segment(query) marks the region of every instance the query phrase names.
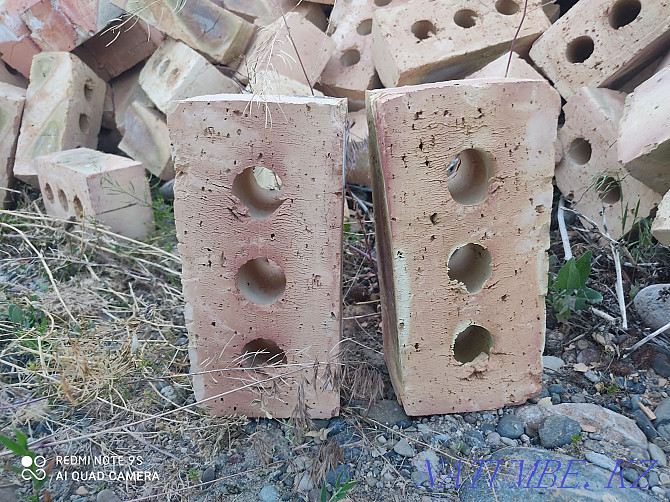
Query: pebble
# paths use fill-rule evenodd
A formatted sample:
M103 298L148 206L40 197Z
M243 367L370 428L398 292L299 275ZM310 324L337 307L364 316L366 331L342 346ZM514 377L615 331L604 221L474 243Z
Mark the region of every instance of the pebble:
M662 377L670 377L670 355L663 353L658 353L654 358L652 362L652 368L656 374Z
M659 476L655 471L651 471L648 476L649 476L649 482L650 486L655 486L659 485L660 481Z
M405 457L414 457L416 454L412 446L408 443L407 439L403 438L404 439L399 440L397 444L392 449L398 454Z
M304 473L300 479L298 486L298 491L306 492L314 488L314 483L310 476L309 477L309 473Z
M641 446L633 445L628 448L629 454L629 458L640 460L650 460L650 454L647 448Z
M161 194L166 201L170 201L174 200L174 184L175 180L173 179L164 183L159 189Z
M668 464L667 456L663 450L659 446L655 444L650 442L647 446L648 451L651 459L657 461L659 466L666 467Z
M543 356L542 359L543 367L554 371L558 371L561 367L565 365L564 360L558 357L552 356Z
M599 376L595 373L590 370L586 372L585 371L584 375L589 381L595 384L596 383L600 380Z
M616 466L616 462L608 457L604 455L592 451L588 451L585 456L586 460L612 473Z
M104 489L98 493L96 498L96 502L121 502L121 499L117 496L113 490L109 489Z
M658 433L645 413L638 409L638 410L633 411L632 416L640 430L644 433L647 439L649 440L653 439L658 436Z
M573 437L580 435L581 431L581 426L578 422L562 415L554 415L543 419L538 430L542 446L546 448L554 448L568 444L573 443Z
M548 386L548 391L552 394L556 393L560 394L564 392L564 389L562 385L558 384L552 384Z
M656 330L665 325L668 321L668 311L670 311L670 284L655 284L644 288L638 292L634 299L635 309L644 323L652 330Z
M592 348L588 348L580 351L577 355L576 359L577 363L582 363L588 365L599 362L600 360L600 352L597 350Z
M524 425L516 416L512 414L508 414L503 416L499 421L497 426L497 430L498 434L503 437L512 439L516 439L520 437L524 432Z
M274 486L270 485L266 485L261 489L259 493L259 497L262 502L277 502L279 499L279 492Z
M665 398L657 407L655 410L656 418L653 424L660 435L664 437L665 439L670 440L670 398Z
M164 397L170 401L171 401L176 403L178 395L176 390L171 386L167 385L161 389L160 392Z
M473 431L468 431L463 434L463 439L470 447L475 448L486 448L486 441L483 435L480 431L475 430Z
M212 482L215 478L215 471L214 467L210 466L205 469L201 476L201 482L204 483L208 483Z
M502 439L500 435L496 432L492 432L486 436L486 441L490 444L496 446L500 444Z
M77 488L75 492L77 495L84 496L89 494L89 492L85 487L81 486Z
M666 485L670 485L670 474L668 474L664 472L661 472L659 476L660 484L665 486Z
M501 437L501 442L506 445L509 446L517 446L518 444L516 440L509 438L505 437Z
M412 425L412 421L404 411L402 407L396 399L384 399L369 408L368 417L383 424L385 423L389 425L397 424L400 428L406 428ZM403 427L400 422L404 423L410 422Z

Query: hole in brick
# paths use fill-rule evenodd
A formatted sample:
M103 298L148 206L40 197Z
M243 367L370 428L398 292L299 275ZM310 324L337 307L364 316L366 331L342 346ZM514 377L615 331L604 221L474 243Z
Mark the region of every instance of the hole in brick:
M596 187L599 198L603 203L610 204L615 204L621 200L621 185L617 180L609 176L602 176L598 181Z
M354 49L350 49L345 52L340 58L341 65L345 67L349 67L357 64L360 60L360 54L358 50Z
M370 19L366 19L359 24L357 28L357 32L358 34L363 36L368 35L371 33L372 25L372 20Z
M464 150L446 166L445 171L447 178L447 187L452 198L457 202L464 205L475 205L485 200L488 196L489 180L494 174L492 158L485 152L478 149L471 148Z
M284 364L288 362L284 351L280 349L274 341L266 339L260 338L247 343L243 348L242 361L241 365L248 368Z
M586 164L590 160L592 153L592 149L590 143L586 139L582 138L575 138L570 144L568 151L571 160L577 164L582 165Z
M46 183L44 189L44 194L49 202L54 202L54 194L52 188L49 183Z
M489 331L478 325L470 325L462 331L458 333L455 339L453 349L454 353L454 357L460 364L470 363L488 358L494 342L493 338Z
M582 36L573 40L567 45L566 52L566 58L571 63L582 63L588 59L592 54L594 50L594 44L592 39L587 36Z
M67 211L69 207L68 201L66 195L62 189L58 189L58 198L60 203L63 208Z
M374 0L374 3L375 5L380 7L388 5L390 2L391 4L391 0Z
M436 35L436 28L433 23L427 20L422 20L414 23L412 26L411 30L415 37L420 40L424 40L428 38L432 34L433 36Z
M498 12L504 15L512 15L516 14L519 10L519 5L512 0L499 0L495 3L495 7Z
M82 133L87 134L89 133L90 127L90 122L89 117L85 114L80 114L79 119L79 127Z
M232 188L232 192L249 209L249 213L253 218L262 219L269 217L283 202L282 195L282 182L278 175L272 170L261 166L246 169L235 177Z
M160 67L158 71L159 76L162 76L170 65L170 60L168 59L166 59ZM157 60L155 64L154 63L154 68L158 63L159 65L160 60Z
M447 268L448 275L451 280L455 280L461 283L465 286L468 293L476 293L480 291L486 281L490 278L492 271L491 263L492 259L491 253L485 248L478 244L470 243L456 249L448 259Z
M619 0L613 5L608 18L609 23L612 28L618 29L629 24L637 18L641 10L641 3L637 0Z
M78 196L75 196L73 202L73 206L75 213L75 214L78 218L83 216L84 209L83 211L83 206Z
M476 25L477 12L469 9L463 9L456 12L454 16L454 21L459 27L466 28L470 28Z
M273 261L266 258L255 258L245 263L239 270L237 276L238 287L244 298L253 303L263 305L271 304L283 298L286 284L286 278L280 266Z
M87 101L91 101L93 93L93 84L91 81L87 81L84 85L84 90L83 88L85 98Z

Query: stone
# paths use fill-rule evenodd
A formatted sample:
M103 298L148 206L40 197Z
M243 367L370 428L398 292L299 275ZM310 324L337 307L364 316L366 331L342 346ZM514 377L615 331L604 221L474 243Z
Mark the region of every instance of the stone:
M567 417L559 415L554 415L544 418L539 426L538 432L542 446L546 448L554 448L572 443L575 437L581 435L581 428L578 422Z
M335 486L339 477L341 484L348 480L352 478L352 472L350 468L347 464L338 464L335 470L329 470L326 476L326 480L331 486Z
M399 455L406 457L414 457L416 454L413 448L409 443L406 438L401 438L392 449Z
M127 158L95 151L87 148L80 148L41 156L35 159L36 170L46 209L50 215L64 219L72 217L78 220L87 219L95 219L107 226L114 232L133 239L144 239L154 230L153 213L151 206L151 195L142 164Z
M650 459L650 455L646 444L644 447L637 445L633 445L628 448L628 454L627 458L633 459L637 462L638 461L645 461Z
M215 468L211 466L209 466L202 473L200 481L203 483L210 483L215 480L216 475Z
M666 246L670 246L670 189L663 198L658 208L657 213L652 224L651 231L652 235L662 244Z
M618 158L632 176L660 194L664 194L670 190L670 101L666 98L670 93L670 67L669 65L635 88L634 92L626 97L624 111L620 121L617 148Z
M396 399L383 399L378 401L370 407L367 413L367 417L380 423L392 426L399 422L409 420L410 424L408 427L412 424L411 420Z
M577 355L576 360L578 363L582 363L588 365L597 364L600 360L600 351L596 349L592 348L588 348L580 351Z
M667 467L668 463L667 456L663 450L657 445L651 442L649 442L647 446L650 458L657 461L659 466L663 467Z
M207 55L211 60L225 65L236 64L248 45L254 33L253 25L233 13L222 8L209 0L190 0L178 4L175 0L111 0L112 4L129 12L134 12L144 21L150 25L156 27L167 36L183 42L200 53Z
M121 499L117 496L113 490L109 489L103 489L98 493L96 498L96 502L121 502Z
M305 492L313 489L315 485L310 475L306 471L300 478L298 485L298 491Z
M79 486L75 491L76 494L82 496L88 495L89 493L88 489L87 489L83 486Z
M259 497L262 502L278 502L280 494L276 488L272 485L266 485L262 487L259 493Z
M630 3L619 0L595 0L588 2L583 2L568 11L537 40L530 51L530 58L554 84L563 97L568 100L582 87L604 87L615 88L650 62L667 50L670 30L670 19L663 5L654 3L641 8L638 2Z
M558 371L561 367L565 365L565 362L561 358L553 356L542 356L542 363L544 368L554 371Z
M63 52L43 52L33 58L30 83L26 92L26 100L16 152L14 171L15 177L33 186L37 186L37 177L33 161L37 156L80 147L95 148L97 144L106 90L105 82L74 55Z
M503 437L514 439L519 438L524 432L524 425L516 416L512 414L508 414L503 416L499 421L497 425L497 432Z
M647 416L644 412L638 409L633 411L631 416L635 421L637 425L644 434L650 440L658 436L658 433Z
M546 82L474 79L368 92L368 114L377 246L380 266L384 350L393 387L409 416L476 411L522 403L541 392L541 358L545 327L546 255L552 198L553 138L557 120L559 96ZM515 215L515 240L509 234L509 218L499 222L499 214ZM525 102L531 93L535 97L533 105L511 107L511 103ZM504 111L500 103L510 103ZM451 383L445 392L444 381Z
M251 107L252 95L226 94L193 98L181 102L168 117L176 174L174 190L175 221L182 262L182 281L195 395L216 416L236 414L282 418L293 417L298 405L305 406L312 419L331 418L339 413L339 390L330 385L329 375L339 363L337 352L341 336L342 302L341 258L343 203L342 177L346 104L343 99L276 96L263 102L263 107ZM319 131L307 142L304 131ZM272 117L272 127L266 127L266 113Z
M654 411L656 418L653 422L654 426L660 435L667 440L670 440L670 398L665 398L657 407Z
M161 112L167 114L175 107L177 101L197 96L225 93L229 94L241 92L240 88L236 82L222 73L203 57L184 43L171 39L166 39L149 59L141 71L138 82L146 94Z
M487 442L494 446L496 446L500 444L501 440L501 436L497 432L493 432L489 434L486 437Z
M610 472L613 472L617 465L615 461L606 456L602 454L591 451L588 451L585 456L586 460Z
M564 106L565 122L557 134L563 150L562 160L556 167L555 175L557 185L563 195L572 202L572 207L595 222L604 233L604 219L611 238L617 239L629 231L637 218L647 217L661 201L661 196L639 181L630 176L618 160L616 154L619 121L623 112L625 94L607 89L585 88L575 92Z
M594 384L599 382L600 381L600 377L595 373L593 371L589 370L584 373L585 378L587 379Z
M646 326L655 331L670 322L668 314L670 310L670 284L656 284L646 287L641 290L635 295L634 304L636 311L643 321Z
M433 469L439 469L440 464L439 462L439 458L435 452L435 451L428 449L417 454L411 461L411 465L418 471L427 471L429 465Z
M372 18L372 54L376 70L383 85L389 87L452 80L465 77L507 52L519 26L523 11L516 2L498 2L496 9L476 6L464 0L415 0L404 4L376 10ZM515 43L515 51L525 55L533 41L550 26L550 22L539 7L540 2L530 0L524 21Z
M6 208L10 203L12 196L10 190L14 188L15 180L13 172L16 149L24 106L26 93L24 89L0 82L0 208Z

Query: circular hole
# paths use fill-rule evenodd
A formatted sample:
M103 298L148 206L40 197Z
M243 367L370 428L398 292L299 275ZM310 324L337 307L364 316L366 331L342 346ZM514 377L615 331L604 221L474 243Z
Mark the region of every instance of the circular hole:
M593 40L587 36L582 36L573 40L567 45L566 52L566 58L571 63L581 63L587 60L592 55L594 48Z
M494 343L493 337L488 330L478 325L470 325L462 331L458 333L455 339L453 348L454 354L454 358L461 364L469 363L488 358Z
M246 169L235 177L232 188L232 194L239 198L242 203L249 209L249 214L253 217L259 219L264 219L271 215L283 202L281 198L283 185L281 179L273 170L260 166Z
M618 29L629 24L637 18L641 10L641 3L637 0L619 0L613 5L608 18L609 23L612 28Z
M492 259L491 253L485 248L478 244L470 243L456 249L451 255L448 260L447 267L448 275L451 280L456 280L464 285L469 293L476 293L480 291L486 281L490 278L492 271L491 263Z
M78 196L75 196L73 201L73 205L76 217L82 217L84 211L83 206Z
M243 352L241 357L242 361L241 365L248 368L284 364L288 362L284 351L280 349L274 341L266 339L260 338L243 345Z
M494 175L493 165L493 161L487 153L478 149L471 148L461 151L446 167L447 183L447 187L452 198L457 202L464 205L474 205L483 201L488 197L489 179Z
M345 52L340 58L340 63L341 61L342 66L347 67L352 66L356 64L360 61L360 54L358 50L354 49L350 49Z
M519 5L512 0L496 0L495 7L498 12L504 15L512 15L516 14L519 10Z
M79 119L79 127L82 133L87 134L89 133L90 127L90 122L89 117L85 114L80 114Z
M422 20L416 22L412 25L411 30L415 37L420 40L424 40L428 38L432 34L434 37L436 34L436 29L433 23L427 20Z
M575 138L570 144L568 149L568 153L571 160L577 164L582 165L586 164L590 160L592 153L592 149L590 143L586 139L582 138Z
M239 270L237 276L237 281L240 292L248 301L256 304L265 305L273 303L283 298L286 284L286 278L280 266L273 261L265 258L255 258L245 263Z
M46 183L44 189L44 194L49 202L54 202L54 194L52 188L49 183Z
M621 200L621 185L617 180L609 176L602 176L598 181L597 186L596 186L599 198L603 203L610 204L615 204Z
M459 27L466 28L470 28L476 25L477 12L469 9L463 9L456 12L454 16L454 21Z
M61 205L66 211L70 208L69 207L68 201L66 195L62 189L58 189L58 198Z
M357 28L357 32L358 34L363 36L368 35L371 33L372 25L372 20L370 19L366 19L359 24Z
M84 90L83 88L85 98L87 101L91 101L93 94L93 84L91 81L87 81L84 85Z
M391 3L391 0L374 0L374 4L379 7L385 6Z

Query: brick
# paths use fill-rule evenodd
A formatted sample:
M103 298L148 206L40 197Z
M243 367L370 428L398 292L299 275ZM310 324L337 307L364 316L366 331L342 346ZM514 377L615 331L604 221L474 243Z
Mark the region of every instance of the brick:
M603 87L616 88L631 74L635 74L652 59L667 50L670 39L670 20L667 3L647 0L588 0L579 2L563 16L533 45L529 55L553 83L564 98L569 99L580 87Z
M11 193L6 189L12 189L14 185L13 166L17 140L25 99L25 91L24 89L0 82L0 208L5 208L8 204L11 198Z
M545 296L547 288L549 232L553 187L554 144L560 101L547 82L533 80L475 79L367 92L367 103L382 311L384 352L395 392L408 415L478 411L521 403L541 391L542 362L545 328Z
M185 310L195 394L199 402L205 400L214 415L242 414L253 416L291 417L300 412L299 394L303 393L311 418L327 418L339 413L339 390L329 385L327 376L337 370L342 318L341 303L341 257L343 202L342 170L346 101L332 98L278 97L251 107L251 95L221 95L195 98L183 102L167 117L175 155L175 219L183 267L182 284L187 305ZM265 127L268 115L273 126Z
M170 138L165 116L161 113L138 102L133 102L125 111L125 132L118 148L132 158L142 163L147 170L160 179L167 180L174 178L174 169L171 154Z
M142 88L159 110L167 114L174 105L169 102L196 96L221 93L230 93L241 92L240 88L236 82L223 74L203 57L184 43L170 39L166 39L147 62L141 72L139 78L139 82Z
M29 77L32 57L40 52L40 49L30 37L31 32L20 17L19 13L24 11L26 7L18 2L5 1L0 0L0 55L5 62L18 71L25 77Z
M101 127L111 129L116 127L114 116L114 110L113 91L111 86L108 81L105 86L106 91L103 103L102 115L101 120Z
M31 5L20 16L31 31L31 38L42 51L64 51L69 52L88 38L86 33L79 32L58 6L49 0L33 0Z
M637 87L633 93L627 96L623 113L619 126L619 133L617 145L618 160L623 163L630 174L658 193L662 194L670 190L670 103L667 99L670 95L670 66L666 66L648 80Z
M670 246L670 190L664 196L660 204L656 215L652 224L651 231L652 235L662 244L666 246Z
M135 239L145 239L154 229L153 217L149 187L142 164L127 158L100 152L86 148L72 149L38 157L35 162L45 206L49 214L60 218L93 219L98 221L120 235Z
M287 34L286 25L288 25L290 32L310 81L314 85L317 81L333 52L336 44L314 25L297 13L292 12L285 15L286 22L281 18L261 30L247 52L246 61L246 70L251 81L255 74L261 72L274 71L298 82L306 83L305 76L297 55Z
M282 95L293 96L311 96L313 91L315 96L324 96L324 94L318 90L314 89L310 90L309 86L301 81L297 81L273 71L266 71L264 72L258 72L253 74L245 90L258 96Z
M456 79L472 73L509 50L522 16L521 4L513 0L502 0L493 7L492 3L486 6L462 0L416 0L405 5L380 9L374 13L372 25L373 59L381 82L388 87ZM515 44L515 50L524 56L532 42L551 25L539 5L539 0L530 0L527 15Z
M519 57L517 53L513 52L507 75L508 78L517 79L535 79L544 80L543 76L523 59ZM504 78L509 59L509 51L489 63L479 70L468 76L468 78L487 78L491 77L500 78Z
M25 108L18 142L14 172L16 178L37 187L36 171L32 161L35 157L58 151L81 147L95 148L100 127L106 90L105 82L75 56L64 52L44 52L34 57L31 69L30 83L27 90Z
M125 111L132 103L137 102L150 108L154 104L141 87L139 83L139 77L144 65L139 64L124 73L110 82L113 92L113 105L114 109L116 126L121 133L125 134Z
M25 89L28 85L28 80L19 72L3 61L0 61L0 83L4 83Z
M112 4L128 12L135 13L143 20L170 37L181 41L216 62L226 64L234 62L246 50L254 31L253 25L232 13L221 8L209 0L190 0L183 2L176 0L112 0Z
M556 184L565 197L573 201L572 207L598 224L603 232L603 214L611 237L617 239L629 231L637 218L647 217L660 200L660 195L629 175L617 158L617 145L618 125L623 112L625 94L608 89L584 88L575 93L564 106L565 123L557 134L563 150L563 157L555 172ZM626 219L624 228L624 215Z
M112 20L120 18L123 14L122 10L115 6L108 0L57 0L58 5L72 23L77 26L79 31L86 32L91 36L103 30Z
M121 74L152 55L163 40L163 35L155 28L141 21L135 22L134 20L115 28L102 31L91 38L75 49L73 52L102 78L107 81Z
M369 156L368 127L365 109L348 113L348 127L346 161L346 182L370 187L371 185Z

